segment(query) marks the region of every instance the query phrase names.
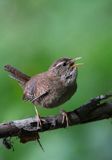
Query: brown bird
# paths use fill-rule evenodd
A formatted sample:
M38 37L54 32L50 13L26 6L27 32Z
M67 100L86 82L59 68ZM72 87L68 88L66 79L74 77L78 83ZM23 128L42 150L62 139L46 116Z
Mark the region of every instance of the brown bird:
M32 102L34 104L36 113L37 115L37 121L41 126L41 120L40 120L36 106L40 105L41 106L47 108L53 108L58 106L64 103L71 98L76 91L77 87L77 84L76 79L77 81L78 66L81 64L76 64L76 61L80 59L82 57L78 57L74 59L68 58L61 58L52 64L48 70L48 71L41 73L31 77L26 75L10 65L8 65L4 66L4 69L9 72L12 78L16 79L23 89L23 98L24 100ZM63 118L62 123L66 122L64 121L66 120L68 127L68 119L66 114L67 113L63 111Z

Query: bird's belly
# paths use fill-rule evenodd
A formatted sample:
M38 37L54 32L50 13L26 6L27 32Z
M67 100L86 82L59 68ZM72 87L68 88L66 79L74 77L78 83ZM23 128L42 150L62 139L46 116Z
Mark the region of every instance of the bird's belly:
M69 88L63 92L61 91L63 90L57 92L57 91L50 92L50 94L46 95L44 98L37 101L35 101L35 105L40 105L46 108L53 108L58 106L64 103L72 97L76 90L76 89L75 85L74 87Z

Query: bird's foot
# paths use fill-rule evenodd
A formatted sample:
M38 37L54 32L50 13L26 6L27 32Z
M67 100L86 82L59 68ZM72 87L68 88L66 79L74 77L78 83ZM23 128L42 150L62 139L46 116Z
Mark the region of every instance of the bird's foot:
M70 126L69 125L69 121L68 117L67 112L66 112L63 110L61 110L62 118L62 124L66 123L66 127Z
M46 121L45 119L39 117L41 116L37 115L35 116L37 123L37 127L40 127L38 128L42 127L43 123L47 122Z
M38 115L34 116L36 117L37 125L37 127L41 127L42 126L42 122L40 116Z

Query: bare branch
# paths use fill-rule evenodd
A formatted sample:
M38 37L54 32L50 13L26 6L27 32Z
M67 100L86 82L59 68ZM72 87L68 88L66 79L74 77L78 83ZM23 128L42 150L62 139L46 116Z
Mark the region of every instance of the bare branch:
M21 120L16 120L9 122L0 124L0 138L6 139L9 137L14 137L16 136L20 138L20 142L23 143L27 143L25 142L36 140L36 139L39 140L39 136L38 132L41 132L48 131L60 128L65 128L66 126L66 120L63 124L62 121L63 117L62 114L58 114L60 115L45 117L41 117L42 121L42 126L37 126L37 122L35 117L25 119ZM94 121L102 120L103 119L107 119L112 117L112 102L109 102L109 98L112 97L112 95L101 95L92 99L86 104L85 104L74 110L69 112L66 112L69 120L69 126L71 126L86 123Z

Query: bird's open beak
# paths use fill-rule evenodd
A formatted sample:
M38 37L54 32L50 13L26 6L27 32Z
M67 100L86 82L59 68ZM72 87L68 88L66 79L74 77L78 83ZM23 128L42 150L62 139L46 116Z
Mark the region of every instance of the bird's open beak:
M77 57L72 60L76 61L82 59L82 57Z
M78 67L84 64L85 63L75 63L76 61L82 59L82 57L77 57L73 59L72 60L71 67L74 68Z

